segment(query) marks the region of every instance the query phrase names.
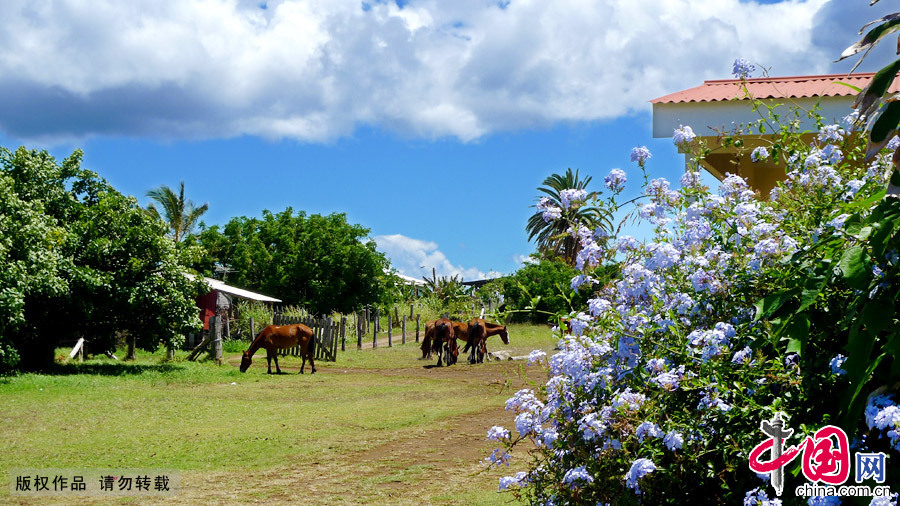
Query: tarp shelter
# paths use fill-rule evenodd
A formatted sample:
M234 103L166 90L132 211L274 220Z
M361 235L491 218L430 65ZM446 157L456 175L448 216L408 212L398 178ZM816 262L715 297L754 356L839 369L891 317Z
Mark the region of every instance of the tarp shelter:
M197 304L201 312L201 318L203 322L203 329L208 331L209 318L218 314L231 314L232 304L232 298L237 297L267 303L281 303L280 299L271 297L228 285L221 281L210 278L203 277L204 282L211 287L211 291L205 295L197 298ZM191 279L195 279L196 276L189 274L184 274Z
M765 110L754 111L739 79L705 81L701 86L680 91L651 100L653 108L653 136L657 138L671 138L675 129L682 125L691 127L695 134L704 140L712 151L701 163L702 167L721 181L728 172L746 178L750 186L766 196L776 183L786 177L784 164L775 165L773 160L753 163L748 155L741 158L733 147L721 147L714 128L729 130L736 124L747 124L760 119L760 113L765 114ZM812 110L815 106L826 122L837 123L853 111L851 107L857 95L855 88L864 89L873 77L874 73L860 73L851 75L822 75L756 78L746 80L747 89L753 97L775 108L775 113L787 119L790 107L797 106L805 110ZM800 126L800 131L808 131L802 138L811 143L819 130L812 119L804 118ZM748 150L767 144L764 135L745 135L742 139ZM896 82L891 87L890 92L900 91ZM687 166L690 160L685 152Z

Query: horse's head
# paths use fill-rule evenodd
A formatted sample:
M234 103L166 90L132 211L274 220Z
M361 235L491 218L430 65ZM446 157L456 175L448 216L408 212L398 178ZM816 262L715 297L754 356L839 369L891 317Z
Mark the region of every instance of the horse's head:
M251 356L249 355L247 351L244 351L242 355L240 370L243 374L250 366L252 362Z
M509 343L508 331L506 326L503 326L501 332L500 330L499 335L504 344L508 345Z

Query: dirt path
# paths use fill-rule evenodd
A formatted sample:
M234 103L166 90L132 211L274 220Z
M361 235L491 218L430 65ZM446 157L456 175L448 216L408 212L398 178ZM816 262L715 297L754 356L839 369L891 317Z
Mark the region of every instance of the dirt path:
M513 416L500 404L488 409L441 419L434 427L413 426L392 440L364 450L344 454L334 459L317 458L312 462L283 466L237 477L232 473L203 473L202 478L186 472L182 483L229 483L239 479L241 493L215 487L184 486L176 501L180 503L248 503L361 504L469 504L469 500L458 495L467 490L475 491L478 502L485 504L484 493L488 494L487 504L507 504L512 498L507 494L492 495L499 477L511 473L510 468L490 468L481 463L496 446L484 438L492 425L510 425ZM519 363L510 362L487 365L461 365L439 368L420 362L416 366L397 369L320 368L318 374L376 374L387 379L417 377L441 378L458 387L456 395L476 395L480 392L514 392L526 384L517 374ZM514 458L512 467L523 464ZM239 362L231 359L227 361L235 366Z

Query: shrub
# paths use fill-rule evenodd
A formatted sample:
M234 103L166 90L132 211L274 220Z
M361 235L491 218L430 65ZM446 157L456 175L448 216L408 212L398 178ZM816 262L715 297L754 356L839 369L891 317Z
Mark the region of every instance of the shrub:
M552 320L556 314L568 313L577 307L584 307L590 295L589 285L576 289L571 288L571 280L578 274L576 269L559 260L542 260L537 263L527 264L510 276L502 280L502 291L505 309L511 313L507 321L529 321L533 323L546 323Z
M569 331L559 337L560 352L549 358L537 351L530 358L543 364L550 380L535 390L521 390L505 406L515 413L515 432L497 426L487 435L502 444L487 460L499 465L508 461L508 452L527 439L535 444L527 470L500 480L500 487L534 504L665 503L712 502L756 504L766 483L748 468L748 452L764 439L759 422L784 412L798 440L829 424L841 425L860 450L893 452L900 447L900 428L889 415L898 394L891 390L900 377L896 307L900 286L900 200L882 197L897 140L869 162L853 116L840 125L823 125L813 145L805 145L791 126L764 121L745 127L768 132L769 150L786 169L787 179L776 187L769 201L760 200L740 177L728 174L715 194L700 185L696 162L685 174L677 191L667 180L646 178L646 155L632 154L644 176L643 198L634 212L655 226L654 236L643 244L629 237L599 237L589 231L572 231L583 243L574 285L590 282L596 269L615 258L621 261L621 274L571 315ZM675 140L701 160L709 152L686 127L676 132ZM798 460L785 473L787 491L802 482ZM889 458L888 477L900 470Z

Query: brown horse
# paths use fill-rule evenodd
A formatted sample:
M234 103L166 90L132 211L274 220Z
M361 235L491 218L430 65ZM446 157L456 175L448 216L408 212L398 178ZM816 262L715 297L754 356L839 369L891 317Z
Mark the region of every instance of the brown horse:
M480 318L474 318L468 322L469 334L469 338L465 347L463 353L469 351L469 364L483 363L484 357L487 353L486 344L486 339L490 336L499 334L504 344L509 344L508 331L506 326L488 322Z
M421 345L422 353L422 360L427 359L431 357L432 348L432 344L434 341L434 325L438 320L431 320L425 322L425 334ZM468 343L468 334L469 336L468 324L465 322L452 321L452 325L456 339Z
M313 359L315 355L315 340L313 330L302 324L279 326L271 325L264 328L258 335L247 350L243 352L240 371L245 372L250 366L252 362L252 356L261 348L265 348L267 354L268 374L272 374L271 363L274 357L277 373L281 374L277 353L279 349L289 349L299 345L302 357L300 374L303 374L306 361L308 358L314 375L316 371Z
M456 337L453 324L449 319L441 319L434 322L433 333L433 347L435 347L438 357L437 366L443 366L442 359L449 366L456 362L456 358L458 355L458 348L456 342Z

